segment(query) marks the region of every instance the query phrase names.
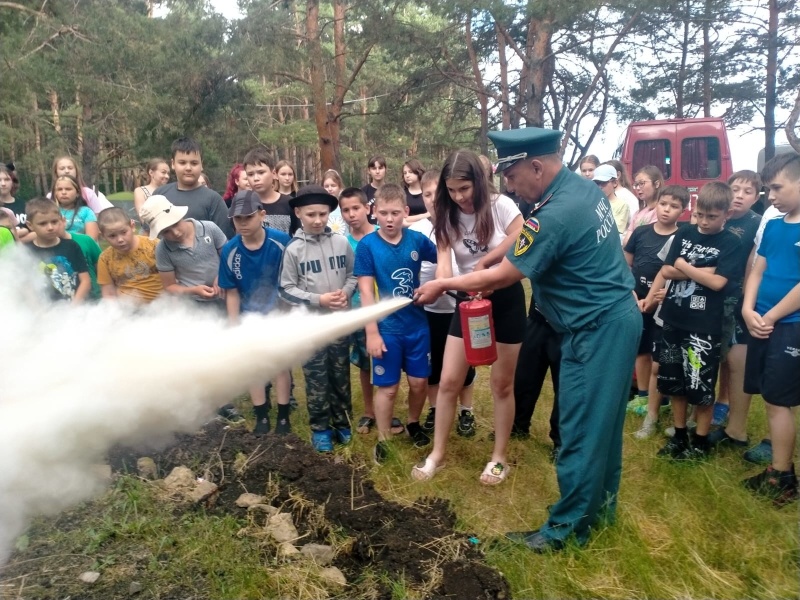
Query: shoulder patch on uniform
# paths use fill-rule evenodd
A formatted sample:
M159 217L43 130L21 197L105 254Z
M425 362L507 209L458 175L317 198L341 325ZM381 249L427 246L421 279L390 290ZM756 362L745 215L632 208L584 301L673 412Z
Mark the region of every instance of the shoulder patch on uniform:
M540 229L540 225L538 220L534 217L529 217L523 226L531 230L534 234L539 233Z
M523 227L516 241L514 248L514 256L520 256L529 250L534 241L534 235L524 227Z

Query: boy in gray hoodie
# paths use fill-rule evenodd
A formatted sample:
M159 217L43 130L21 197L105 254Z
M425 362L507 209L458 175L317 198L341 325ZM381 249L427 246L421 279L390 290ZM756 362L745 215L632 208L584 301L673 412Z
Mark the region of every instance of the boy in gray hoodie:
M309 185L302 188L289 204L302 224L285 249L281 270L279 293L282 299L291 305L306 306L311 310L321 312L347 310L358 281L353 273L354 255L351 246L344 236L334 234L327 226L328 214L338 206L338 200L320 186ZM319 452L332 452L334 440L345 445L351 440L351 422L352 412L349 359L349 338L345 337L320 350L303 366L310 425L312 432L312 446Z

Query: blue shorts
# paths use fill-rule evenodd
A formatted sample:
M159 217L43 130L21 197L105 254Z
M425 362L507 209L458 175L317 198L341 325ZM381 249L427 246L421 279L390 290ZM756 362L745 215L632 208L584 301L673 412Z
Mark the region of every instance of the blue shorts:
M409 377L426 378L430 375L431 368L430 357L430 335L427 327L423 327L415 331L400 335L386 334L381 334L386 349L381 359L372 358L372 384L381 387L390 387L399 383L403 369Z

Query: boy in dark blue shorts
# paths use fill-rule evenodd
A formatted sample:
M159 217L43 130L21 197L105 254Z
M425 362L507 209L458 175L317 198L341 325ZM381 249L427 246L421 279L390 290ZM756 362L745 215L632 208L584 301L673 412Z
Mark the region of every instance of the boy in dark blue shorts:
M426 397L427 379L430 373L430 339L426 316L421 306L409 305L377 323L366 326L367 350L372 358L373 383L377 388L374 400L379 440L375 448L374 457L377 463L385 462L388 452L386 441L389 436L394 403L401 376L401 370L405 370L409 386L409 407L407 431L417 447L429 444L431 440L423 431L419 421ZM419 286L419 275L422 261L437 262L437 251L435 246L424 234L403 228L403 220L408 214L405 191L395 184L384 184L376 192L374 209L380 229L374 234L366 236L358 243L354 272L357 277L363 307L373 305L381 297L413 297L414 290Z
M232 201L228 213L239 233L223 246L221 253L218 282L220 288L226 290L226 309L231 324L239 324L240 313L254 312L266 314L272 311L278 303L280 268L285 248L290 240L288 234L263 226L265 213L256 191L239 191ZM290 433L289 413L290 373L286 371L275 377L275 385L277 392L278 412L277 435ZM250 390L256 421L254 435L262 436L271 430L264 386L254 386Z
M762 176L769 189L769 198L772 204L786 215L768 222L753 266L745 286L742 315L752 337L748 343L744 387L746 393L760 393L765 399L772 443L772 464L763 472L744 481L745 486L756 493L770 497L778 507L798 498L798 485L792 460L796 441L796 426L792 409L800 405L800 263L800 154L788 153L777 156L765 165Z
M671 397L675 434L657 454L678 460L702 458L708 454L710 447L708 436L712 415L719 366L724 294L727 283L737 272L736 257L739 241L735 235L723 229L732 199L731 187L721 182L709 182L700 191L695 212L697 224L681 228L676 234L660 274L672 283L662 306L663 333L659 356L658 391ZM695 405L696 433L690 442L686 421L687 404Z

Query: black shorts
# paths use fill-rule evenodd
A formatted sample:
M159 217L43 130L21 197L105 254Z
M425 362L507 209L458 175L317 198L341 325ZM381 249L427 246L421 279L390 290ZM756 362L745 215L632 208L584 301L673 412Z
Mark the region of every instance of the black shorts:
M658 363L661 350L663 335L663 329L654 320L652 331L652 345L650 349L653 361Z
M657 380L658 391L667 396L685 397L690 404L700 406L710 406L714 404L720 357L720 335L690 332L676 328L664 322Z
M506 344L521 344L525 336L526 326L526 310L524 289L519 281L510 286L497 290L486 298L492 302L492 315L494 326L496 342ZM449 334L456 337L463 338L460 315L457 307L450 325Z
M443 364L443 357L448 333L453 315L453 313L437 313L425 310L430 333L431 367L431 373L428 379L428 385L438 385L440 381ZM466 387L472 384L474 380L476 372L474 367L470 366L465 379L464 386Z
M646 354L650 354L653 352L654 330L656 326L653 313L642 313L643 326L639 346L637 352L637 356Z
M750 394L761 394L767 403L778 406L791 407L800 405L800 322L792 323L776 323L771 335L766 339L751 338L748 344L745 368L744 391Z
M730 349L733 345L747 345L748 341L751 337L741 314L742 304L742 299L734 297L725 299L724 307L721 354L721 360L724 362Z

